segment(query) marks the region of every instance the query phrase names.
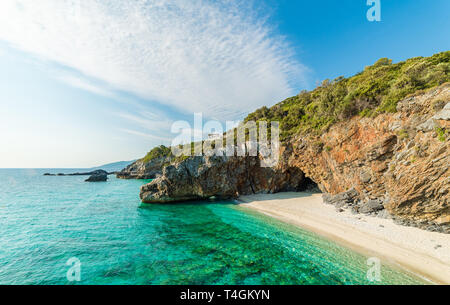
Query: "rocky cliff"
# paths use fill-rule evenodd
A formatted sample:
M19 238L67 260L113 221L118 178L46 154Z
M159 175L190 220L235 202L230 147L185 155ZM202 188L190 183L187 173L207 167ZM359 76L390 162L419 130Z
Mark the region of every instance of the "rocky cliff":
M125 170L124 177L153 176L164 168L160 176L141 189L142 202L159 203L208 198L212 197L235 198L242 194L279 192L286 190L302 190L313 182L324 194L325 202L336 205L338 211L346 207L354 212L394 218L398 222L435 231L450 232L450 177L449 173L450 87L450 50L426 58L418 57L394 64L388 58L383 58L354 76L348 78L340 77L332 81L326 80L313 91L304 91L269 108L263 107L248 115L244 122L252 121L279 122L282 143L279 162L272 168L261 167L259 157L191 157L181 162L172 157L169 166L163 167L171 151L166 147L155 148L146 156L147 162L137 163Z
M384 208L400 222L417 225L430 229L448 230L450 223L450 177L449 168L450 160L448 131L450 122L450 85L446 84L423 94L402 100L398 104L396 114L382 114L374 118L355 117L346 122L337 123L321 136L308 138L300 137L295 139L283 148L284 161L288 166L297 168L317 183L323 192L343 195L348 198L347 203L355 212L375 212ZM332 197L328 196L328 200L333 202ZM342 204L345 200L337 200ZM349 190L353 195L348 195Z
M263 192L268 193L305 189L312 179L325 194L325 200L344 208L349 207L355 212L391 215L404 224L416 225L431 230L450 232L450 183L449 166L450 162L448 129L450 122L450 84L445 84L429 91L403 100L398 103L397 112L381 114L373 118L356 116L346 121L335 124L326 132L320 135L299 136L293 138L282 146L280 163L272 168L261 168L258 157L194 157L165 167L161 176L141 188L141 200L148 203L159 203L209 198L213 196L225 198L235 198L240 195Z

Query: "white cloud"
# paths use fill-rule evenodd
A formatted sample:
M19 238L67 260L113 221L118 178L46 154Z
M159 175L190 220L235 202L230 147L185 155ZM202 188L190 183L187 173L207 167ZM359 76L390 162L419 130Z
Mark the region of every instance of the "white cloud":
M169 131L173 121L159 114L160 115L146 111L142 111L139 115L135 114L125 113L126 112L115 113L115 115L132 123L144 129L151 131Z
M62 74L56 77L60 79L60 80L72 86L92 93L103 96L108 97L115 97L114 93L109 90L104 88L101 86L89 82L83 78L68 74Z
M203 112L206 116L222 119L234 119L260 106L274 103L294 93L293 87L298 86L302 80L304 68L292 58L290 48L283 40L272 33L269 25L259 22L257 16L252 16L253 6L246 4L237 4L233 1L179 0L166 1L154 0L105 1L100 0L0 0L0 38L9 42L16 47L75 69L87 76L100 80L116 90L124 90L145 98L176 107L186 112ZM106 92L99 88L76 79L70 79L72 85L102 94Z

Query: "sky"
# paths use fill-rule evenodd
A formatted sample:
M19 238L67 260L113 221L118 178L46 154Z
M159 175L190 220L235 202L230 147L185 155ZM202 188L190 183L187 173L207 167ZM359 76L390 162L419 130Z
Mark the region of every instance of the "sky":
M450 49L450 0L381 0L381 21L370 22L365 15L371 6L364 0L327 0L315 1L261 0L257 1L155 0L1 0L0 5L0 168L85 168L112 162L139 158L156 145L169 145L178 134L172 132L173 122L180 121L194 122L194 113L201 113L204 121L216 120L237 122L259 107L272 105L305 89L311 90L322 80L355 74L382 57L389 57L395 62L418 56L427 56Z

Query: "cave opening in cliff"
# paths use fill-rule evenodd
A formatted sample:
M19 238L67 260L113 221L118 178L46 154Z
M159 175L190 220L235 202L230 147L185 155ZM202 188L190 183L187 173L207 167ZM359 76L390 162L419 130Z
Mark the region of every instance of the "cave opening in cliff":
M299 191L303 191L303 192L307 191L308 192L321 193L321 192L317 184L313 180L308 177L305 177L303 181Z
M304 172L298 167L290 167L282 173L283 180L284 184L282 188L278 191L285 192L306 192L321 193L317 183L312 179L306 176Z

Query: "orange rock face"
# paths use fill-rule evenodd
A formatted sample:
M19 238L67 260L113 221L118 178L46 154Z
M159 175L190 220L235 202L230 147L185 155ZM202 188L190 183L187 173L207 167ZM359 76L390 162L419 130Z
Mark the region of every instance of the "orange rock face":
M385 207L392 215L414 221L431 221L441 224L450 224L450 180L449 167L450 163L448 125L450 119L448 113L450 102L450 85L446 84L425 94L403 100L398 105L397 113L380 115L375 118L365 118L355 117L348 121L336 124L327 132L318 137L303 138L299 137L283 149L283 161L290 167L297 167L318 184L322 191L334 194L340 193L353 188L357 190L361 200L382 199Z

